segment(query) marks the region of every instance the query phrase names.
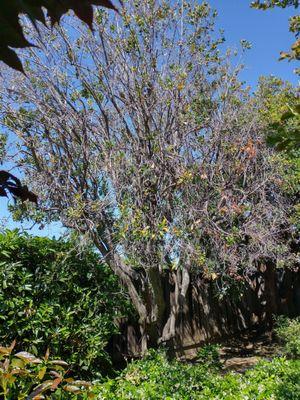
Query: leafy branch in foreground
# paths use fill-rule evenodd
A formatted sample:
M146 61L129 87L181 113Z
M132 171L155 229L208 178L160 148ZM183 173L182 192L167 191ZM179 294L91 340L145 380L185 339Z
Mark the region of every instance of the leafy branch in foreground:
M37 204L37 199L38 199L37 195L30 191L26 185L22 185L20 180L16 177L7 171L1 170L0 173L0 197L8 197L8 192L12 195L15 200L19 198L22 202L28 200L32 202Z
M19 14L26 14L36 28L36 22L39 21L45 24L46 22L43 8L46 9L52 25L59 22L63 14L67 13L69 9L73 10L77 17L86 23L92 28L93 18L93 5L101 6L112 9L116 9L110 0L85 0L81 1L75 0L63 0L59 1L39 0L2 0L0 4L0 60L4 61L9 66L24 73L22 64L18 56L11 48L21 48L33 46L25 37L19 18Z
M53 399L53 395L58 394L60 399L64 398L66 399L75 394L88 393L91 383L80 380L76 380L70 377L66 377L68 364L62 360L50 360L48 349L44 357L39 358L30 353L22 351L12 354L16 343L15 341L8 347L0 347L0 396L5 400L21 399L36 400L45 399L49 398ZM92 398L92 393L87 397ZM65 391L66 395L63 394Z

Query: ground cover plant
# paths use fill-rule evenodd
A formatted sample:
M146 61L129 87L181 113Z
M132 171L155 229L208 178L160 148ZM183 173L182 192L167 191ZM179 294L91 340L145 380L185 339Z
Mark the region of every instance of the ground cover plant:
M243 374L230 372L225 374L215 370L211 364L206 364L203 358L199 364L188 364L173 360L169 362L163 352L152 352L145 359L131 363L121 374L118 378L109 380L95 388L98 398L104 400L141 400L145 399L154 400L239 400L269 400L273 399L284 400L300 400L300 360L287 360L283 358L276 358L271 361L262 361L252 369Z
M1 277L0 294L0 343L5 346L16 340L16 348L36 354L44 354L49 347L52 356L62 358L69 363L71 368L82 376L94 376L110 369L110 357L104 349L112 335L118 332L116 319L125 314L128 306L127 299L117 283L116 279L92 249L77 250L74 242L22 235L15 231L8 231L0 235L0 273Z

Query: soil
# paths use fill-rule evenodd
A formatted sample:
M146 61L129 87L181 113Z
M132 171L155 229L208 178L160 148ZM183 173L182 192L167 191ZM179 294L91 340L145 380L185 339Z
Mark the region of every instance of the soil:
M275 356L280 354L280 346L274 339L270 333L266 333L260 336L250 333L248 333L237 338L231 339L222 344L220 351L221 361L224 372L233 371L240 373L242 373L256 364L261 360L264 359L270 360Z

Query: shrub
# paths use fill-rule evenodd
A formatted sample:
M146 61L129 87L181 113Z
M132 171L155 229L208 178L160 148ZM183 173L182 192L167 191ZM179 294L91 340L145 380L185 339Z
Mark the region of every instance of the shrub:
M273 399L284 400L300 400L300 360L287 360L283 358L277 358L270 362L262 361L254 368L248 371L243 375L235 373L220 374L216 369L212 369L204 363L194 365L175 361L168 361L163 352L151 352L145 359L130 363L117 379L109 379L95 388L95 392L100 400L149 400L245 400L269 400Z
M127 312L129 306L125 296L118 285L117 280L105 264L101 263L100 256L91 249L86 249L79 255L72 242L24 235L20 235L15 231L9 231L0 235L0 274L2 278L0 285L0 342L7 345L15 339L19 347L34 354L44 353L49 346L52 355L65 359L68 363L76 365L82 376L96 375L99 371L104 372L110 368L110 360L105 347L111 335L117 333L116 318Z
M279 317L276 324L275 331L280 340L284 343L284 350L289 357L296 358L300 358L300 318L290 319L286 317Z
M110 400L132 399L137 400L148 400L169 399L188 400L193 398L193 394L201 390L203 381L208 373L208 369L201 364L195 366L187 364L181 363L175 360L169 361L163 352L150 351L147 357L141 360L130 363L126 369L122 372L118 378L108 380L97 388L97 393L101 399Z

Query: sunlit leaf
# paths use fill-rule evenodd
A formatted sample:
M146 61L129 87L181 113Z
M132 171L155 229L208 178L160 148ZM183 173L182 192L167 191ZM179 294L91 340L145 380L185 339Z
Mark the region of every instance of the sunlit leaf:
M16 342L15 339L9 347L4 347L0 346L0 354L7 355L11 354L12 351L15 346Z
M74 385L66 385L64 386L63 387L63 388L65 391L70 392L75 394L79 394L81 391L82 390L78 387Z
M62 360L53 360L49 362L54 365L63 366L67 367L68 365L69 364Z
M52 387L54 381L48 380L37 386L32 393L28 396L28 400L36 398L37 395L44 392Z
M47 367L45 366L41 368L38 373L38 377L41 381L43 379L47 370Z
M23 351L25 352L20 352L16 354L15 353L15 357L17 357L25 361L25 362L37 364L43 363L41 362L43 361L30 353Z

